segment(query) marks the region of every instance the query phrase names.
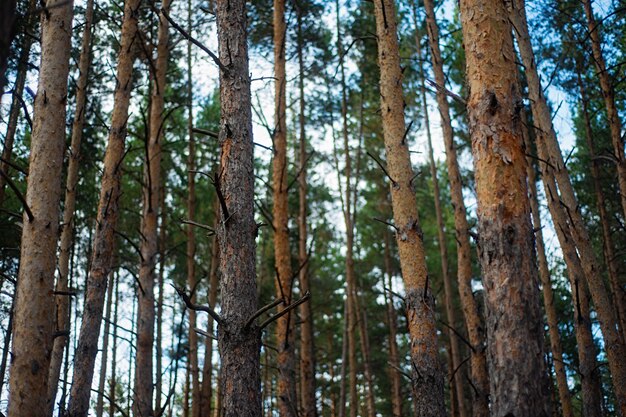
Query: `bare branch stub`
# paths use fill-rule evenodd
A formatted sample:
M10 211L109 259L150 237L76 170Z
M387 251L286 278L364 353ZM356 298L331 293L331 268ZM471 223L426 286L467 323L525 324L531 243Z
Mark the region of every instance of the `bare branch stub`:
M214 311L210 306L199 305L192 303L192 302L188 294L182 289L178 287L173 286L176 291L181 297L185 303L188 308L195 311L202 311L207 313L220 325L222 324L222 320L221 316Z
M20 191L12 180L4 171L0 169L0 175L5 178L7 183L14 192L20 201L23 207L27 214L29 221L30 222L34 221L34 216L29 206L28 205L24 196Z
M398 183L393 179L385 168L382 164L381 161L368 151L367 154L369 156L373 159L385 174L389 179L392 183L394 187L397 187Z
M284 303L284 299L281 298L276 300L269 304L268 304L261 308L250 317L247 321L244 327L249 328L255 320L257 318L266 312L282 303Z
M307 291L305 295L297 301L289 305L282 310L278 313L270 317L259 326L261 330L271 323L289 312L310 299L310 292Z

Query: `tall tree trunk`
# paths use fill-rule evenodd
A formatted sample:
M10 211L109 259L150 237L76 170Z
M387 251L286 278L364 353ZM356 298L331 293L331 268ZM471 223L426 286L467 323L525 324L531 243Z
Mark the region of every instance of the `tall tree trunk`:
M74 234L74 216L76 201L76 189L79 177L78 173L81 161L81 145L86 112L87 88L91 58L90 50L91 46L91 31L94 5L93 0L88 0L85 13L85 23L82 36L81 47L81 53L78 66L79 76L76 87L76 107L72 129L72 133L65 193L62 229L59 247L58 269L59 273L56 284L56 290L62 292L68 292L68 282L69 264ZM57 337L54 341L49 374L48 415L52 415L57 392L58 382L63 361L64 351L70 334ZM61 296L56 298L56 327L58 331L69 330L69 306L70 300L69 296Z
M274 244L276 271L276 289L277 297L283 299L283 303L279 310L291 303L293 279L292 274L288 224L288 182L286 108L286 75L285 71L286 59L286 45L285 0L274 0L274 66L275 88L275 127L273 140L274 150L272 180L274 193L273 202ZM292 417L297 414L295 370L295 338L292 313L289 313L278 319L276 329L276 341L278 349L278 404L281 417Z
M549 163L541 163L542 171L552 170L558 185L558 193L552 197L559 198L567 213L569 227L580 257L581 263L594 304L604 339L608 361L619 409L626 416L626 363L623 359L626 355L626 348L620 336L618 322L607 290L604 283L578 203L560 149L552 123L552 116L542 89L536 66L530 38L523 0L516 0L511 3L513 9L510 14L510 19L514 26L527 79L529 96L532 105L533 119L536 129L539 158Z
M480 257L486 296L487 334L487 356L490 378L491 415L501 417L512 415L519 417L547 417L551 416L548 379L543 358L543 323L540 305L537 273L532 254L534 250L526 174L526 164L518 106L521 98L517 81L517 72L510 25L505 4L495 0L466 0L461 3L461 21L466 48L467 76L470 92L468 111L477 190Z
M342 345L341 366L339 380L340 385L339 402L339 411L338 413L339 417L346 417L346 405L347 401L346 384L347 363L348 351L349 324L348 315L348 302L347 298L344 302L344 322L342 338Z
M99 383L98 387L96 409L96 417L102 417L104 409L104 392L107 372L108 353L111 313L113 303L112 298L113 294L114 276L114 272L111 272L107 289L107 296L106 300L107 302L104 320L104 328L100 369Z
M620 285L619 281L618 268L616 263L618 258L615 254L614 245L612 237L608 214L606 208L605 197L601 185L599 162L596 158L596 153L588 106L588 100L580 71L577 75L577 79L581 97L581 102L585 128L585 137L591 162L591 172L596 198L596 202L601 224L603 236L603 252L607 269L613 297L613 301L619 321L622 326L622 340L626 340L626 326L623 325L626 321L626 292Z
M477 417L486 417L489 413L489 379L487 371L485 335L482 320L479 313L478 306L473 294L471 282L472 278L471 249L469 234L469 227L463 195L461 178L450 115L449 105L444 91L445 83L445 77L439 42L439 28L436 21L433 0L424 0L428 33L428 39L431 51L431 60L435 77L435 82L442 88L438 88L436 97L440 115L443 137L446 150L446 159L452 204L454 210L455 230L457 246L457 278L459 287L460 299L470 342L472 346L470 354L471 378L473 386L473 405L472 416ZM417 18L414 10L414 22L417 29ZM422 85L423 95L426 86ZM415 40L419 48L419 39Z
M385 0L375 3L376 24L378 41L378 59L380 70L380 91L383 131L387 160L387 170L391 183L391 198L395 225L397 229L397 241L403 278L405 286L407 315L410 338L410 352L413 381L412 386L417 408L417 414L421 416L435 416L440 417L445 415L443 373L439 362L434 309L434 299L429 283L421 231L412 183L414 176L405 135L404 105L402 89L402 77L397 36L396 9L393 0Z
M400 366L397 339L397 316L392 293L393 289L392 278L393 272L391 254L391 247L390 233L386 230L384 234L384 259L385 275L387 279L383 284L387 286L389 290L389 296L385 290L387 309L387 323L389 330L389 361L392 365L390 370L391 380L391 391L392 413L392 417L402 417L402 392Z
M9 398L8 413L10 417L47 415L47 402L32 400L48 398L48 375L54 336L54 275L56 263L56 247L58 235L63 156L65 145L65 122L73 5L73 1L51 0L47 3L48 11L41 19L41 57L38 90L34 106L34 117L26 201L29 210L23 217L19 275L17 283L15 306L13 314L14 334L9 385Z
M33 37L24 33L23 40L18 61L17 74L13 90L6 135L4 141L2 155L2 160L0 160L0 169L5 175L9 175L10 171L10 160L12 156L14 141L17 130L19 116L22 106L22 96L28 71L30 53L33 41ZM36 20L37 14L35 10L37 4L35 0L29 0L28 15L24 28L24 32L32 28ZM0 207L3 203L5 198L5 190L7 182L6 178L0 174ZM4 72L0 72L0 80L4 80ZM0 88L0 94L5 92Z
M195 180L195 172L196 168L195 159L196 148L193 127L193 81L191 40L187 44L187 85L188 115L187 120L188 138L187 175L188 180L187 201L187 216L190 221L195 221L196 203ZM190 389L191 395L191 417L200 417L200 389L198 355L198 337L195 330L197 326L196 311L192 309L189 312L189 350L188 354L191 383ZM196 251L196 244L194 226L188 223L186 233L187 238L186 247L187 287L191 289L191 302L196 303L196 288L197 284L195 259ZM187 32L192 34L192 0L187 1Z
M300 130L299 155L299 204L298 227L299 231L298 250L298 256L300 267L299 275L300 289L302 294L310 292L309 275L307 264L308 260L307 247L307 147L305 112L306 108L304 86L305 69L303 53L304 46L302 23L304 2L300 0L297 4L297 30L299 77L299 126ZM300 369L301 391L301 403L302 417L317 417L315 367L315 355L313 321L310 302L300 305Z
M163 392L162 388L163 382L162 358L163 354L162 343L163 334L162 330L164 294L164 280L165 266L167 219L167 207L165 202L166 190L164 182L162 180L160 194L160 222L158 243L159 249L158 295L156 309L156 333L155 356L156 360L155 369L156 376L155 393L155 414L162 415L163 411L161 402Z
M161 13L159 23L154 80L152 88L150 112L150 125L144 170L145 181L146 185L143 189L143 204L141 252L141 263L139 273L137 325L137 356L135 366L135 381L133 413L136 417L152 416L154 412L153 407L153 358L155 307L154 292L156 260L158 253L158 215L160 203L161 183L161 150L164 133L164 99L166 92L166 78L169 56L169 22ZM161 8L167 12L170 7L170 0L163 0Z
M546 256L541 222L536 180L535 167L531 158L527 156L527 172L533 227L535 231L536 255L540 280L542 284L544 308L546 313L549 334L550 346L552 354L558 392L563 417L574 417L570 392L568 386L565 365L563 359L563 352L558 324L558 316L555 305L548 262ZM524 127L523 132L525 149L532 149L531 145L528 130ZM522 110L522 121L527 120L525 112Z
M602 50L602 42L600 30L600 24L597 23L592 9L592 0L582 0L583 4L587 23L589 38L591 42L593 60L595 64L605 104L610 131L618 177L618 181L620 193L620 199L624 216L624 220L626 220L626 160L624 152L624 140L622 134L622 122L619 115L615 100L615 88L609 72L608 72ZM623 328L626 324L626 318L622 317L621 325L622 331L626 336L626 332Z
M448 335L450 346L451 365L453 372L454 389L450 390L456 393L457 407L459 417L467 417L468 413L463 400L463 372L459 369L461 362L461 353L458 338L452 329L457 324L454 309L454 297L452 283L449 272L447 243L445 236L445 227L441 205L439 182L433 152L430 125L426 95L425 76L420 39L416 35L420 75L422 109L427 136L427 145L430 171L433 183L434 199L442 273L444 288L446 317L449 324ZM434 18L434 5L428 0L424 1L427 12L427 18ZM439 66L437 70L443 74L442 62L440 56L432 53L434 66ZM452 134L451 128L447 126L442 129L447 133ZM430 37L438 41L438 28L436 34ZM446 120L442 116L442 125L446 124ZM437 24L429 20L429 24Z
M105 156L100 195L91 263L87 281L86 300L74 362L73 382L68 407L68 417L84 417L88 414L91 383L92 382L108 275L111 271L113 254L115 245L115 231L119 215L119 200L121 193L121 164L123 160L128 114L132 84L132 69L136 54L134 45L137 32L137 11L142 0L127 0L125 4L117 71L117 82L114 94L113 113Z
M375 398L373 378L373 374L371 366L369 339L366 315L360 304L360 296L356 287L353 295L354 299L355 312L359 329L359 334L361 346L361 352L363 356L363 367L365 391L365 402L367 414L368 417L376 417Z
M7 327L5 331L4 340L3 339L2 357L0 361L0 393L4 386L5 377L6 373L8 357L10 352L10 346L11 338L13 334L13 324L15 305L15 297L12 297L8 320Z
M109 416L113 417L117 409L116 404L117 369L117 343L118 307L120 303L119 294L119 275L118 278L115 282L115 300L113 318L112 350L111 367L111 374L109 382Z
M257 231L254 216L253 140L252 135L250 81L248 61L246 0L217 0L216 9L220 61L224 67L220 69L220 101L221 105L220 138L221 150L220 171L216 185L222 209L217 235L219 243L219 260L221 304L221 320L218 331L218 343L221 354L220 384L222 395L223 417L247 416L252 417L261 417L260 374L260 328L256 323L246 324L257 309L257 297L255 263L255 238Z

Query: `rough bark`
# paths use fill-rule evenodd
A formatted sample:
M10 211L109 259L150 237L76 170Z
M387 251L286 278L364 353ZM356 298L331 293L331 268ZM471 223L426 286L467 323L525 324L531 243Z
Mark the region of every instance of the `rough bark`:
M121 44L118 57L117 82L114 94L114 103L108 141L104 159L104 164L90 269L87 281L86 300L74 362L73 382L67 412L70 417L87 417L89 406L90 390L94 369L108 275L111 271L115 242L115 231L119 215L119 200L121 192L121 166L123 159L130 97L132 86L132 68L136 53L134 45L137 32L137 13L141 0L126 0L121 35Z
M91 58L90 51L94 4L92 0L88 0L85 13L85 21L81 43L81 52L78 66L79 72L79 77L76 84L76 108L72 127L71 142L69 153L65 194L62 229L59 246L58 275L56 286L57 291L69 291L68 284L69 264L74 234L74 214L76 202L76 187L79 179L78 174L81 161L81 155L80 150L85 119L87 96L87 88ZM52 414L56 397L59 378L66 344L68 343L69 335L55 337L49 374L48 410L50 416ZM57 331L69 330L69 309L70 297L62 296L56 298L56 327Z
M619 327L613 306L601 275L600 270L577 199L568 174L552 122L551 113L542 89L530 40L526 15L523 0L516 0L511 3L510 19L515 28L515 32L525 70L528 86L529 99L532 106L533 119L536 129L538 156L544 163L540 164L542 172L548 169L552 170L558 186L558 193L550 197L557 198L566 211L570 230L578 252L589 290L593 299L599 322L604 338L607 356L619 409L626 416L626 362L622 360L626 355L626 348L620 336Z
M137 323L137 352L135 366L135 379L133 413L137 417L154 416L153 403L153 358L155 307L154 291L156 263L158 252L158 214L160 205L162 144L164 136L164 99L166 91L166 78L169 56L169 21L161 14L159 18L159 26L157 38L156 58L154 62L154 76L150 104L149 135L146 147L146 158L144 166L143 210L141 229L142 238L140 247L141 261L139 272ZM171 0L162 0L162 10L169 11Z
M101 352L100 374L99 378L96 408L96 417L102 417L104 409L104 394L108 357L108 352L109 336L111 313L113 303L112 299L114 278L114 272L111 272L107 289L107 302L104 319L104 327L103 340Z
M592 9L592 0L582 0L586 18L589 37L591 44L593 59L599 79L607 114L607 119L610 130L617 173L620 193L620 199L625 221L626 219L626 160L624 152L624 140L622 134L622 122L619 115L615 99L615 88L609 72L608 72L602 50L602 42L600 30L600 24L597 23ZM626 322L622 321L619 325L623 326ZM626 331L622 328L622 332L626 335Z
M391 391L392 413L392 417L402 417L402 392L400 366L397 339L397 315L392 296L394 295L385 293L387 308L387 323L389 330L389 361L392 366L390 370L391 380ZM391 246L390 233L385 230L384 237L384 260L385 274L387 281L382 283L391 291L393 291L392 278Z
M387 170L391 185L391 194L394 222L398 230L396 236L406 295L406 304L409 332L413 395L416 401L416 411L418 416L436 416L440 417L445 415L443 382L444 377L438 357L437 336L434 311L434 297L431 290L426 266L422 236L413 187L413 171L405 135L404 103L402 89L402 77L397 36L396 9L393 0L385 0L375 3L376 24L378 41L378 61L380 69L380 90L383 131L387 161Z
M222 149L217 187L222 209L217 234L219 245L219 265L222 320L218 328L218 343L221 354L220 382L222 401L221 409L224 417L261 417L260 374L260 328L254 323L246 326L247 321L257 310L257 297L255 263L255 238L257 231L254 216L253 140L252 135L250 82L248 62L246 0L218 0L216 13L218 33L219 56L224 68L220 68L220 93L221 113L219 141Z
M510 26L505 3L495 0L466 0L461 2L461 20L466 50L467 79L470 90L468 113L476 182L480 259L486 296L487 338L487 358L490 380L491 416L546 417L551 416L548 379L543 358L543 323L539 297L538 278L532 255L534 249L526 175L526 164L519 110L520 95Z
M32 213L32 217L24 213L20 257L20 265L13 318L14 331L9 388L8 416L47 416L47 402L32 399L46 399L48 395L48 375L54 336L54 298L53 291L59 221L63 156L65 145L65 123L73 8L73 1L51 0L47 4L49 12L42 15L41 26L41 54L38 89L34 105L34 116L26 202Z
M567 383L567 378L558 324L558 316L555 305L548 262L546 257L537 190L535 169L532 158L527 157L527 172L533 228L535 232L536 256L543 294L543 302L547 320L549 334L550 348L552 353L554 370L557 385L560 404L563 417L573 417L573 412L571 396ZM532 149L527 129L523 129L525 149ZM522 120L526 120L524 112L522 112Z
M299 186L299 207L298 220L299 238L298 242L299 278L300 290L302 294L310 292L307 246L307 157L306 119L305 115L306 107L304 87L305 68L304 63L304 42L302 30L302 1L298 1L297 29L299 77L298 81L299 95L299 157L299 176L298 180ZM300 351L301 413L303 417L317 417L315 367L315 355L313 321L311 309L311 301L300 305Z

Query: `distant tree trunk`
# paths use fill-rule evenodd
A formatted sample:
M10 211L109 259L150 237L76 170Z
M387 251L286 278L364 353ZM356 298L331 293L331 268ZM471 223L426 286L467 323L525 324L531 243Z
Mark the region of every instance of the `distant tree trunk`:
M454 309L454 297L452 283L449 272L447 244L445 234L445 227L442 210L438 175L433 153L431 133L426 94L425 80L426 76L422 62L422 53L420 39L416 38L416 43L419 63L422 107L427 137L428 160L433 184L434 198L437 226L439 247L444 288L446 317L449 324L448 335L450 347L451 365L453 375L454 387L451 391L456 393L456 407L459 417L467 417L468 413L463 400L463 371L459 369L461 362L461 354L458 338L452 329L457 324ZM436 70L443 74L443 70L440 56L432 53L433 61L440 67ZM429 6L434 9L432 3L428 6L429 0L424 1L428 19L431 11L434 16L434 10L428 10ZM442 129L447 133L452 134L451 127L446 126ZM442 117L442 126L450 121ZM434 39L438 40L438 32ZM437 41L437 53L439 47Z
M553 170L558 187L558 193L551 197L559 199L567 213L569 227L577 249L585 276L594 304L604 339L608 361L618 406L622 414L626 416L626 363L623 359L626 355L626 348L621 338L618 323L612 303L600 272L599 266L592 247L585 222L581 214L579 205L564 162L552 123L552 115L543 92L537 70L531 43L523 0L516 0L511 3L513 9L510 14L510 19L514 27L527 79L529 96L532 105L533 119L536 129L539 158L549 163L541 163L542 171Z
M160 205L162 144L165 129L164 110L164 100L166 92L166 78L169 56L169 21L160 14L155 67L154 82L152 88L150 112L150 125L148 141L146 145L146 158L144 168L145 186L143 190L143 204L141 252L141 261L139 273L137 324L137 355L135 367L135 381L133 414L137 417L153 416L154 412L153 407L153 358L155 307L154 292L156 260L158 253L158 214ZM170 0L163 0L162 9L168 11L170 7Z
M532 158L527 157L527 172L533 227L535 231L536 255L540 280L542 284L544 306L547 320L551 350L559 398L563 417L574 417L571 396L567 382L567 378L559 329L558 315L554 303L554 299L548 262L546 256L542 228L537 190L535 169ZM532 149L527 129L523 128L524 146L528 150ZM526 115L523 110L521 114L522 121L527 121Z
M4 88L6 80L5 75L7 68L7 63L10 53L10 49L15 30L16 0L3 1L0 7L0 94L4 93Z
M606 66L606 62L603 55L602 48L602 42L600 30L601 25L597 23L592 8L592 0L582 0L583 4L587 23L589 37L591 44L593 57L601 87L607 113L608 124L610 129L613 148L613 153L617 169L620 199L624 216L624 220L626 220L626 160L624 152L624 140L622 134L622 122L619 115L615 99L615 87ZM622 318L620 325L622 327L622 333L626 334L626 330L623 328L626 324L626 318Z
M277 275L276 284L277 297L284 300L281 309L291 303L293 278L292 274L288 224L288 176L287 153L286 100L286 75L285 71L286 59L286 45L285 0L274 0L274 66L275 88L275 122L273 142L274 146L272 181L274 195L273 199L274 245L276 271ZM295 350L294 317L289 313L277 320L276 333L276 340L278 351L278 404L281 417L292 417L297 414L295 370Z
M376 23L378 42L378 59L380 70L380 91L383 131L387 160L387 170L391 185L391 198L397 235L397 241L406 295L406 303L410 341L411 366L413 379L413 395L416 400L418 416L435 416L440 417L445 415L443 373L439 362L434 309L434 299L429 283L421 231L412 183L414 176L405 135L404 105L402 89L402 76L397 35L396 10L393 0L384 0L375 4Z
M85 13L85 22L81 44L81 53L78 66L79 70L79 76L76 86L76 107L72 129L71 145L69 152L62 227L59 249L58 269L59 273L56 284L56 291L66 292L69 290L68 283L69 264L74 234L74 216L76 201L76 188L79 178L78 173L81 161L81 145L86 112L87 88L91 58L90 50L91 46L91 31L93 20L94 0L88 0ZM48 416L52 415L57 392L58 382L63 361L65 347L69 338L69 334L55 338L52 353L49 375ZM69 306L70 300L69 296L61 296L56 298L56 327L58 331L69 330Z
M137 16L135 11L139 8L141 0L126 0L121 31L121 44L118 57L117 81L114 97L112 118L105 155L95 233L90 269L87 281L86 300L74 362L73 382L67 412L69 417L84 417L88 414L91 384L93 376L108 276L111 271L113 254L115 245L115 232L119 215L119 200L121 193L121 164L125 154L124 150L131 90L132 86L132 71L136 53L134 45L137 32Z
M28 72L29 60L33 38L34 37L24 34L23 40L18 61L16 81L13 88L11 104L7 126L7 130L3 145L2 158L0 161L0 169L8 176L11 169L9 163L12 156L14 141L17 130L19 114L22 108L22 97L26 79ZM24 32L33 27L38 14L34 11L37 4L35 0L29 0L28 12L29 14L24 28ZM0 175L0 207L3 203L5 198L5 190L7 182L4 176ZM0 85L4 79L5 74L3 70L0 74ZM0 87L0 95L4 92Z
M255 322L246 327L247 322L257 310L255 239L257 232L254 216L253 140L252 133L250 80L248 61L246 0L218 0L216 13L218 33L219 56L224 68L220 68L220 101L221 105L220 138L221 151L220 171L216 184L222 208L220 224L218 228L221 307L222 320L218 329L218 343L221 354L220 382L223 417L261 417L260 376L260 328Z
M38 90L34 106L34 116L26 203L30 211L24 214L22 232L19 275L15 293L15 308L13 314L14 336L12 348L8 412L10 417L47 415L48 375L54 336L54 309L55 297L52 293L56 260L56 247L58 235L63 156L65 145L65 122L71 36L73 1L48 0L48 12L41 19L41 55Z
M187 216L189 221L195 221L196 204L195 175L196 166L195 161L196 148L193 127L193 82L192 59L192 45L190 40L187 44L187 96L188 103L187 132L188 138L187 175L188 180L187 199ZM198 337L195 330L197 326L196 311L189 309L189 350L188 354L191 383L190 389L191 395L191 417L200 417L201 406L198 355ZM197 286L195 257L196 253L195 226L188 224L186 231L187 240L186 249L187 285L191 292L191 302L196 303L196 286ZM192 16L193 12L191 0L187 1L187 32L192 34Z
M105 312L103 341L101 353L100 375L98 387L96 409L96 417L102 417L104 409L104 394L107 371L108 349L110 324L113 301L112 301L114 281L114 272L111 272L107 289L107 297L106 299L107 303Z
M360 301L360 296L357 289L355 287L354 299L355 313L357 317L357 323L359 327L359 334L361 346L361 352L363 356L363 367L366 403L367 417L376 417L375 396L374 390L373 375L371 367L371 361L369 339L366 312L361 308Z
M392 413L392 417L402 417L402 386L401 375L399 371L400 365L397 340L397 316L392 294L385 291L386 302L387 306L387 324L389 331L389 361L392 366L390 370L391 380L391 391ZM384 260L385 274L387 281L383 280L383 285L388 287L389 291L393 291L392 279L393 273L391 254L391 244L390 233L386 230L384 234Z
M15 305L15 297L12 297L7 326L4 336L2 352L2 358L0 361L0 393L4 386L5 377L6 373L8 357L10 352L10 345L11 339L13 332L13 324Z
M548 380L543 357L543 323L540 305L537 273L532 254L534 249L526 173L526 164L518 106L521 98L517 81L517 71L510 26L504 2L493 0L466 0L461 3L461 20L466 51L467 77L470 93L468 104L469 123L474 161L477 194L480 255L486 297L487 333L487 353L490 375L491 416L540 417L551 417Z
M588 106L588 100L583 82L579 71L577 76L581 99L582 109L585 126L585 137L591 162L591 172L596 198L596 202L602 228L603 238L603 252L613 295L613 301L619 321L622 326L622 340L626 340L626 297L626 293L621 287L619 281L617 262L618 258L615 253L608 214L606 210L606 206L605 197L601 185L599 162L596 158L596 153Z
M162 179L160 194L160 222L158 243L159 249L158 297L156 307L156 342L155 349L156 367L155 371L156 375L155 398L155 414L159 415L163 413L162 404L161 405L163 390L162 391L163 379L162 359L163 355L162 342L163 334L162 330L164 294L164 281L165 265L166 243L167 207L165 202L166 188Z
M111 367L111 374L109 382L109 416L112 417L114 416L117 408L116 403L117 370L117 336L118 314L118 307L120 302L119 295L119 275L118 278L115 282L115 300L113 318L112 350Z
M299 157L299 210L298 221L299 235L298 248L300 292L304 294L310 291L308 267L307 240L307 147L305 112L306 108L304 86L305 68L304 63L303 50L305 46L302 32L303 2L299 0L297 4L297 30L299 77L299 126L300 130ZM300 368L302 417L317 417L315 369L315 355L313 321L310 302L300 305Z
M346 384L347 363L348 351L349 324L348 315L348 302L347 298L344 302L344 322L342 338L342 347L341 366L339 380L340 385L339 402L339 417L346 417L346 405L347 401Z

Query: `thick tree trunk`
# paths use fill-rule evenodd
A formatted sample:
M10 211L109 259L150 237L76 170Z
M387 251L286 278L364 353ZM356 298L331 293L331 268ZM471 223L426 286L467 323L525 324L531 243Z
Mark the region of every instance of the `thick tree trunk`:
M376 23L378 42L378 59L380 70L380 92L383 130L387 160L387 170L391 185L391 198L395 225L398 230L396 235L405 289L408 324L410 336L410 352L413 381L412 385L418 416L445 416L443 380L444 378L438 356L437 335L434 311L434 297L430 288L426 265L421 231L413 187L413 175L408 146L405 137L404 103L402 89L402 77L397 36L396 9L393 0L375 2Z
M153 358L155 307L154 292L156 261L158 253L158 215L160 203L161 183L161 150L164 133L164 99L166 92L166 77L169 55L168 38L169 21L160 14L154 77L151 98L148 142L146 146L146 158L144 167L143 210L142 222L141 259L139 278L137 321L137 354L135 366L135 380L133 414L138 417L154 416L153 403ZM162 9L168 11L170 7L170 0L163 0Z
M530 39L523 0L516 0L511 3L513 9L510 14L510 19L514 27L527 79L529 96L532 105L533 119L536 128L538 154L542 161L548 161L541 164L542 171L552 170L558 186L558 194L551 196L560 200L567 213L569 227L578 252L589 290L593 299L599 322L604 338L607 356L619 409L626 416L626 363L623 359L626 355L626 349L621 337L617 320L608 292L603 281L595 254L593 250L585 223L564 162L552 123L551 113L541 87Z
M298 258L300 266L299 276L300 290L302 294L310 292L307 247L307 145L306 132L304 78L305 74L304 57L304 42L302 30L302 0L296 3L298 8L297 25L299 79L299 126L300 130L299 155L299 203L298 226L299 231L298 250ZM317 417L315 369L315 355L313 321L311 309L311 301L300 305L300 361L301 403L302 417Z
M20 257L21 261L15 297L14 330L9 387L8 417L47 416L48 376L54 337L54 275L56 263L56 248L58 236L63 156L65 145L65 122L72 21L73 1L49 0L47 4L48 12L42 15L41 50L38 90L34 106L34 116L26 203L32 213L24 213Z
M608 124L610 129L613 148L613 153L617 169L620 198L625 220L626 220L626 160L624 152L624 140L622 134L622 122L619 115L615 100L615 89L610 75L606 67L606 63L602 51L602 42L600 30L600 24L597 23L592 9L592 0L582 0L586 17L589 36L591 43L593 58L597 71L604 100L607 113ZM623 321L619 324L623 327L626 323L626 321ZM626 335L626 331L622 328L622 332Z
M79 76L76 86L76 107L72 129L72 134L66 183L62 229L59 247L58 269L59 273L56 284L56 291L68 292L68 282L69 264L74 234L74 214L76 202L76 188L79 178L78 173L81 161L81 155L80 151L86 112L87 88L91 58L90 50L91 44L91 31L94 5L93 0L88 0L85 13L85 22L81 44L81 53L79 61ZM57 392L58 382L63 361L64 351L69 338L69 334L55 338L53 348L49 374L48 415L52 415ZM70 300L69 296L62 296L56 298L56 325L57 331L69 330L69 306Z
M526 174L526 164L518 105L521 98L519 91L511 31L505 3L494 0L466 0L461 2L461 21L466 48L467 76L470 92L468 111L477 190L480 257L486 296L487 332L487 355L490 377L491 416L551 417L548 380L543 357L543 323L540 305L537 273L532 254L534 250Z
M104 409L104 393L107 370L109 336L111 313L113 303L112 299L114 279L114 272L111 272L107 289L107 296L106 300L107 302L104 320L105 321L104 326L103 340L101 352L100 374L99 378L96 407L96 417L102 417Z
M527 172L532 219L535 232L536 254L538 269L543 291L543 302L547 320L551 350L559 398L563 417L574 417L571 396L567 383L567 378L560 335L558 326L559 322L554 299L548 262L546 256L542 228L537 190L535 169L532 158L527 157ZM527 129L523 129L525 149L532 149ZM522 121L527 120L525 112L522 111Z
M286 59L286 45L285 0L274 0L274 66L275 88L275 127L273 140L274 148L272 179L274 195L273 200L274 244L276 272L276 288L277 298L283 298L283 303L279 310L291 303L293 282L289 242L288 217L288 176L287 153L286 100L286 75L285 71ZM281 417L292 417L297 415L297 401L295 373L295 342L294 325L295 319L291 312L277 320L276 333L276 340L278 351L277 365L278 369L278 406Z
M119 200L121 193L121 164L123 159L132 81L132 69L136 54L134 45L137 32L137 11L142 0L126 0L121 33L121 44L118 58L117 83L114 95L113 111L107 147L105 153L104 164L92 256L86 291L86 300L74 363L73 381L68 408L68 417L86 417L89 409L90 390L93 376L108 276L111 271L115 242L115 231L119 215Z
M392 413L392 417L402 417L402 392L400 366L397 339L397 315L393 300L393 293L385 291L386 302L387 306L387 323L389 330L389 361L392 366L390 370L391 380L391 391ZM392 277L393 273L391 254L391 244L390 233L386 230L384 234L384 262L386 281L383 281L383 285L388 287L389 291L393 291Z
M261 417L260 374L260 328L254 323L245 325L257 309L257 297L255 263L255 238L257 231L254 216L253 140L252 135L250 82L248 62L246 0L218 0L216 13L218 33L219 56L224 68L220 68L220 101L221 105L220 142L221 147L220 174L216 183L222 209L217 235L219 243L219 264L222 320L218 329L218 343L221 354L221 368L222 416L227 417Z
M462 308L468 333L468 338L473 348L470 353L471 375L473 386L473 403L472 416L477 417L486 417L489 413L489 379L487 371L485 337L483 324L478 310L478 306L473 294L471 282L472 278L471 249L469 231L465 203L463 197L461 178L450 115L449 105L444 91L445 83L445 77L439 42L439 28L436 21L433 0L424 0L428 33L428 39L431 51L431 60L435 77L435 82L443 88L438 88L436 96L441 120L442 132L446 150L446 159L452 204L454 209L455 229L457 248L457 277ZM416 28L417 21L414 14ZM418 45L420 40L415 40Z

